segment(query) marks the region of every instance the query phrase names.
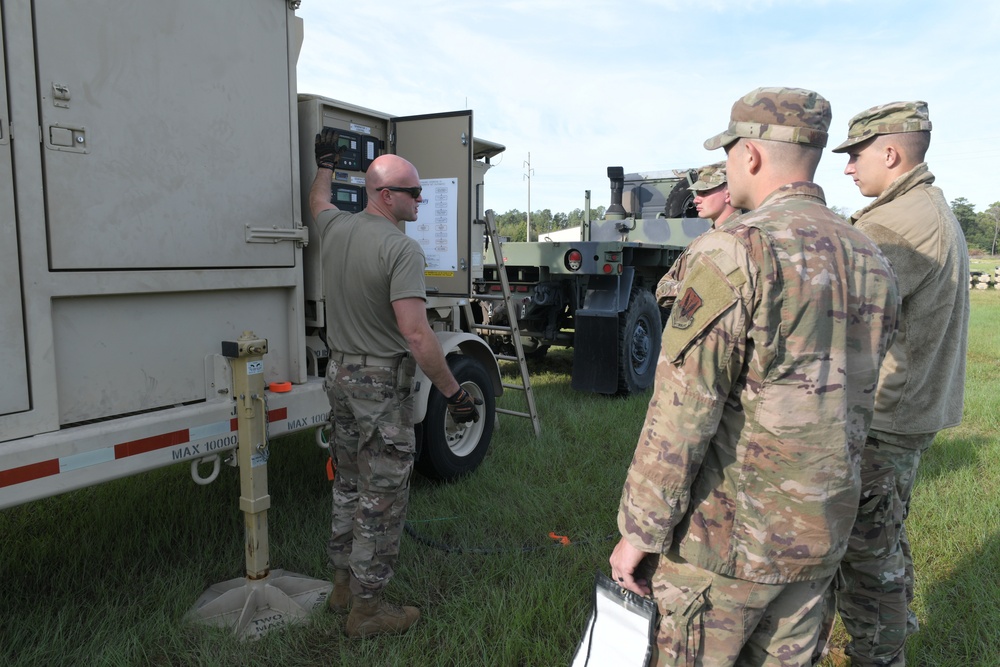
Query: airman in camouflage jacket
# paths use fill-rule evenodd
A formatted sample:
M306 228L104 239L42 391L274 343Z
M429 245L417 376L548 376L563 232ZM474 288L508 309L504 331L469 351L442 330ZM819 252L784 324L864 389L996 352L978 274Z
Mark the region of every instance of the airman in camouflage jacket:
M859 501L859 458L872 417L874 393L879 367L895 329L899 299L892 269L874 243L826 209L820 187L802 181L778 188L754 211L698 238L690 248L685 274L664 333L654 392L622 495L617 524L626 541L643 552L664 553L673 550L690 563L727 576L769 584L821 579L834 573L845 549Z

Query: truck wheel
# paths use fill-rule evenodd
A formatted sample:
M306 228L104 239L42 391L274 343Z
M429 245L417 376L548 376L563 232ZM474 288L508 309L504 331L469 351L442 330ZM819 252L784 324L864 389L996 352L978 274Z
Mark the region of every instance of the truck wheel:
M662 329L659 308L652 293L644 288L633 288L627 310L620 316L619 331L619 352L618 395L625 396L645 391L653 384L661 343Z
M681 180L674 187L668 195L665 202L665 214L667 218L694 217L698 217L697 209L694 204L694 193L688 189L689 183L685 180ZM697 178L697 171L692 170L689 174L693 183Z
M460 355L448 356L448 364L457 381L474 397L482 400L479 421L463 425L456 424L448 414L446 398L434 387L430 391L425 419L422 423L422 447L415 466L420 473L432 479L441 480L450 480L475 470L483 460L490 444L495 418L495 397L493 384L486 370L473 358Z

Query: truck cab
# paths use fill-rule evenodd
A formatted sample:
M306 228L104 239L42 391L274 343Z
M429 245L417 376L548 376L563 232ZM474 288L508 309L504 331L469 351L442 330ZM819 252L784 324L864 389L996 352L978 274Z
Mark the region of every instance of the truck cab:
M694 171L637 172L626 175L621 167L608 167L612 203L601 220L584 220L578 239L546 239L536 242L504 243L503 252L506 272L515 300L524 348L538 357L554 344L573 348L572 387L581 391L624 396L643 392L653 384L664 317L653 296L657 283L690 242L709 228L709 222L696 217L690 186ZM496 292L499 281L496 265L486 265L483 282L475 288L480 293ZM483 301L484 319L499 325L508 321L511 314ZM495 350L508 350L512 342L494 334L489 340ZM585 210L590 211L589 190Z

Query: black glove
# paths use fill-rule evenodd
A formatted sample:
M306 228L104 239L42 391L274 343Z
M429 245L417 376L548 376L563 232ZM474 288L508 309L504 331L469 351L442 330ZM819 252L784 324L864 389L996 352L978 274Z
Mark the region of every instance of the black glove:
M324 127L321 133L317 134L315 140L315 155L318 168L335 169L340 159L340 153L344 150L344 146L338 146L340 134L337 130L328 127Z
M476 406L482 405L483 401L470 395L465 389L460 387L458 391L452 396L447 398L447 408L453 420L457 423L479 422L480 415Z

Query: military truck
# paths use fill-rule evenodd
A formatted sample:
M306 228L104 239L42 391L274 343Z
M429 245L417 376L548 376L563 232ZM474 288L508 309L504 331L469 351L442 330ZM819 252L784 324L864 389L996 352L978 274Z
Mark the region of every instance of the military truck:
M314 175L311 138L324 126L340 129L346 152L334 180L334 204L355 211L364 206L364 170L382 151L401 154L416 164L435 207L407 229L428 247L428 317L462 386L484 401L484 418L470 428L457 427L446 414L444 399L420 373L415 386L415 416L422 426L418 468L433 477L450 478L476 468L490 443L501 381L495 356L482 339L457 326L481 265L481 226L484 174L504 146L474 138L472 111L404 118L296 90L296 61L304 31L293 0L194 0L64 3L2 0L0 76L0 364L6 375L0 390L0 508L177 463L189 464L194 481L208 482L238 444L231 361L222 354L222 344L250 330L268 342L261 372L270 388L264 397L270 438L319 428L327 422L329 407L321 382L329 352L324 340L324 299L318 237L308 217L307 192ZM432 239L421 230L434 223Z
M625 174L623 167L608 167L612 201L602 220L585 220L577 239L541 237L539 242L508 242L503 244L504 262L516 305L523 346L529 356L542 356L551 345L573 347L572 387L576 390L624 396L645 391L653 382L665 316L654 299L656 284L690 242L710 227L709 221L697 218L689 186L697 176L696 170L657 171ZM479 301L483 321L500 326L509 323L510 314L494 301ZM483 280L475 284L476 293L483 294L500 290L497 265L486 265ZM510 338L495 334L488 338L495 351L509 354ZM590 213L590 192L586 193L585 212Z

